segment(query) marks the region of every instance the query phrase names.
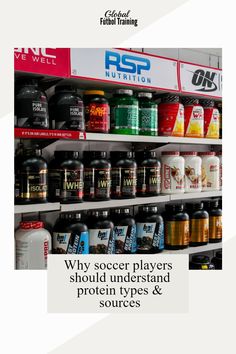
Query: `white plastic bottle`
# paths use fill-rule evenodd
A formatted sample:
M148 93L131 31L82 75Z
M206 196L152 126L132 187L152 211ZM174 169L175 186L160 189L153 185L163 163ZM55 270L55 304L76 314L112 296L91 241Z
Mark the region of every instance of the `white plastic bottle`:
M162 153L162 163L161 167L162 183L162 193L167 194L185 193L184 192L184 159L180 154L179 152L175 151L165 151L163 152Z
M202 170L201 172L202 166L202 162L201 157L197 156L197 152L189 151L184 151L179 154L184 157L185 163L185 192L189 193L196 192L201 192L202 190Z
M51 253L51 236L49 232L44 228L43 222L39 221L25 221L20 223L20 227L15 234L16 260L16 269L30 269L32 270L47 269L47 262L48 254Z
M211 152L210 151L206 152L199 152L199 155L202 159L202 191L218 191L220 183L219 184L220 169L220 165L219 158L217 157L215 152Z
M216 154L216 155L219 159L220 166L219 169L220 170L219 173L219 187L221 191L222 189L222 151L218 151Z

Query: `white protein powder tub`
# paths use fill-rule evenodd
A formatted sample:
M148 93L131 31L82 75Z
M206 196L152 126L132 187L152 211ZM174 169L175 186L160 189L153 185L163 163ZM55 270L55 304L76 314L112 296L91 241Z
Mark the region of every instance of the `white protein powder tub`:
M16 269L30 269L32 270L47 269L47 262L48 254L51 253L51 235L47 230L43 228L44 226L43 222L39 221L25 221L20 223L20 228L16 231L15 236L16 260Z
M220 186L219 180L220 172L220 163L219 159L216 155L215 152L211 152L209 151L207 152L199 152L199 155L202 159L202 191L215 191L219 190Z
M162 154L161 177L162 175L162 193L167 194L185 193L184 192L184 159L180 154L179 152L175 151L163 151Z
M185 192L189 193L196 192L201 192L202 190L202 162L201 157L197 156L197 152L189 151L184 151L179 154L184 157L185 163Z

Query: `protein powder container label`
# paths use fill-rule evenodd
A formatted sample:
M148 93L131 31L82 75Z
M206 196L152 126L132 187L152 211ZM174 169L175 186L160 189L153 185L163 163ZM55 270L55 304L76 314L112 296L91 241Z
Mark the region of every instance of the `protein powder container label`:
M89 229L90 245L90 253L103 253L110 254L114 253L114 243L112 239L114 237L110 234L114 232L109 228L110 229Z
M138 250L146 251L150 251L152 247L159 247L160 249L164 249L164 241L163 243L164 237L163 238L164 233L164 224L160 224L157 230L156 228L157 224L155 223L137 223L137 238Z
M197 152L188 151L186 151L181 152L181 156L183 156L185 161L185 192L191 192L189 193L196 192L201 192L202 188L202 162L201 157L197 156Z
M141 152L136 152L135 154L137 161L138 166L137 175L137 196L152 196L159 195L161 190L161 163L157 160L155 151L143 151Z
M106 159L107 155L106 152L94 151L85 151L84 154L85 171L84 172L84 198L87 200L106 200L110 199L111 183L111 164Z
M167 95L162 98L162 102L158 105L158 129L159 135L164 136L179 136L184 137L184 106L179 101L179 97L175 95Z
M190 221L190 228L191 232L190 237L190 243L208 243L209 239L209 218L201 219L195 219L191 218Z
M151 100L152 98L152 93L146 92L140 92L138 93L139 105L139 134L142 135L156 136L157 135L158 127L157 106L155 102Z
M210 223L209 225L210 233L209 237L210 236L211 241L214 240L222 240L222 216L210 216Z
M188 246L189 242L189 221L185 220L187 221L167 221L165 225L165 242L167 245L176 246L180 246L178 245L184 246Z
M69 85L60 85L55 88L55 95L50 98L49 103L49 107L50 117L52 121L52 129L74 130L85 131L84 109L84 105L82 100L78 94L77 95L76 89Z
M81 221L82 216L81 213L61 213L59 219L56 223L54 227L53 234L53 254L89 254L89 238L88 229L86 225Z
M28 148L24 150L24 155L22 158L21 163L19 167L20 179L20 196L18 202L23 204L32 203L42 203L47 202L48 190L48 170L46 161L41 157L41 150L36 147L34 148Z
M93 132L108 133L110 128L110 108L107 100L104 95L104 91L96 90L87 90L84 94L85 109L86 131Z
M204 108L204 137L206 138L210 138L219 139L220 133L220 117L219 110L213 106L215 106L215 105L213 100L209 100L205 99L207 100L201 100L201 102Z
M220 163L219 159L216 155L215 157L215 152L208 151L206 152L199 152L199 155L202 159L202 191L212 191L219 190L220 186L220 177L219 179L220 173Z
M53 253L60 254L88 254L89 252L88 235L88 231L83 231L85 232L80 232L79 234L75 232L68 233L60 233L54 232L53 235Z
M170 194L173 193L184 193L184 177L185 173L184 158L180 156L179 157L179 152L173 151L163 151L162 154L162 193Z
M113 198L135 198L136 194L137 176L137 165L133 158L133 153L130 151L112 151L111 154L112 167L111 174L112 179L111 186L111 192Z
M16 232L15 236L16 258L16 269L32 269L36 270L43 269L47 269L47 260L48 256L51 252L51 236L49 232L44 228L44 224L40 221L27 221L25 222L21 222L19 228Z
M116 226L114 227L115 241L115 246L116 252L117 254L126 252L129 253L135 253L136 251L136 239L135 241L136 235L136 227L134 226Z
M204 136L204 112L203 108L200 104L199 106L199 101L197 98L187 97L183 97L182 100L184 104L184 109L185 131L185 136L188 137L203 138Z
M138 100L133 96L133 90L120 89L116 91L114 96L111 100L111 125L112 133L123 134L139 134L139 109Z

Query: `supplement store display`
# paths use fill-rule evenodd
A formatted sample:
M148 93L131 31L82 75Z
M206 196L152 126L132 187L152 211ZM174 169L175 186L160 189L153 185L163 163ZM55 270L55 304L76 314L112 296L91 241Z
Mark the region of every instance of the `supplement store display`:
M157 254L161 252L190 254L191 268L212 269L209 264L214 264L215 269L220 269L220 256L213 252L219 247L222 240L222 202L218 199L222 194L222 153L220 137L222 137L222 104L218 96L214 98L214 92L205 94L199 91L183 92L183 84L180 77L176 90L168 89L169 72L161 73L166 80L166 89L155 88L155 81L150 71L150 88L138 81L134 85L125 81L109 83L109 77L104 83L101 79L92 80L92 74L87 78L65 78L17 71L16 75L15 92L15 133L16 139L15 174L15 211L16 269L47 269L47 254L121 254ZM197 252L211 258L195 259L192 255ZM174 64L178 75L181 62L177 60Z

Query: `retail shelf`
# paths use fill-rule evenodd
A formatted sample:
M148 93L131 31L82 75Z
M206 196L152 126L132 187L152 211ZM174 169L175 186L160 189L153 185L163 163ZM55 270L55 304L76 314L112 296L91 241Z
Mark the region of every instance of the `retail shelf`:
M55 211L60 210L60 203L44 203L46 204L41 203L43 204L39 204L21 205L15 205L15 214L27 213L42 212L51 211Z
M190 193L178 194L174 194L170 195L170 199L171 201L176 200L196 199L204 198L221 197L222 195L222 191L212 191L208 192L202 192Z
M58 130L46 130L19 128L15 128L15 138L28 139L49 139L78 140L116 142L139 143L162 144L174 143L177 144L186 144L209 145L222 145L222 140L220 139L191 138L183 137L172 137L158 136L154 137L150 136L132 135L109 134L93 133L86 133L74 131Z
M185 248L187 249L177 250L164 250L163 253L168 254L190 254L199 253L216 250L222 248L222 242L218 242L220 243L210 243L204 246L193 247Z
M165 196L147 197L141 198L127 199L113 200L97 202L88 202L72 204L61 204L61 211L64 212L70 211L85 210L99 209L128 206L132 206L146 204L159 203L168 202L169 200L169 196Z
M109 134L104 134L86 133L86 140L89 141L100 141L123 142L127 142L146 143L150 143L165 144L169 143L182 144L215 145L221 145L223 140L219 139L192 138L182 137L174 137L156 136L156 137L136 135L131 135Z
M59 210L63 212L72 211L85 210L100 209L117 207L141 205L145 204L162 203L169 202L174 200L197 199L214 197L218 197L222 196L222 192L220 191L218 192L208 192L192 193L178 194L166 195L162 195L151 197L138 198L130 199L120 199L118 200L112 199L108 201L88 202L68 204L52 203L39 204L21 205L15 205L15 214L36 212L55 211Z

